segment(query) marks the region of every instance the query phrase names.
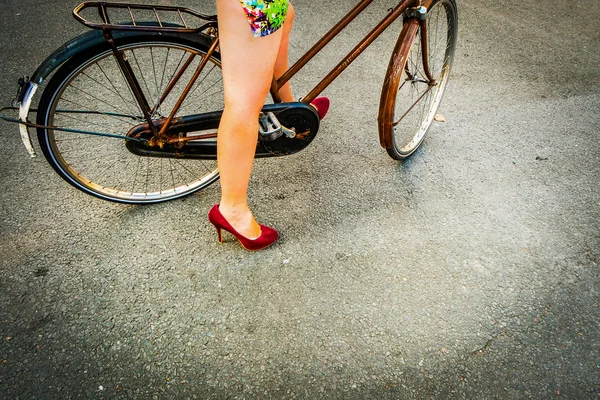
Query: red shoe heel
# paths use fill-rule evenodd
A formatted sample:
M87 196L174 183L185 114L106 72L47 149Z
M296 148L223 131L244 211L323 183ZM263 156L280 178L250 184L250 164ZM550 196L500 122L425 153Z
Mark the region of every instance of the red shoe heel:
M218 238L219 243L221 244L223 243L222 236L222 232L221 228L215 226L216 230L217 230Z
M218 203L212 208L208 214L208 219L216 228L219 236L219 240L222 244L222 239L221 230L226 230L234 236L246 250L251 251L261 250L270 246L278 239L278 232L274 229L260 224L261 230L261 235L255 239L250 239L238 233L223 216L220 212Z

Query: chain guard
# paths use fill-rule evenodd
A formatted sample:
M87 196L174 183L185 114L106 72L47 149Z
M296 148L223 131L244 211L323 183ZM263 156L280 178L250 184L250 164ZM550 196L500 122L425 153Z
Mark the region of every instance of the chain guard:
M312 141L316 135L319 128L319 118L317 112L310 106L300 102L273 104L262 107L265 113L272 112L276 117L280 124L296 133L295 138L289 138L284 135L274 140L259 140L256 149L256 158L282 156L294 154L306 148ZM155 145L151 146L144 142L128 141L124 143L129 151L139 156L190 159L216 159L217 155L216 140L208 140L206 141L191 141L182 146L178 146L165 144L161 147ZM211 113L188 116L179 118L169 129L169 136L185 135L189 132L199 132L217 129L222 113L221 111ZM136 138L151 139L152 135L146 124L142 124L130 131L128 135ZM162 127L157 121L157 128Z

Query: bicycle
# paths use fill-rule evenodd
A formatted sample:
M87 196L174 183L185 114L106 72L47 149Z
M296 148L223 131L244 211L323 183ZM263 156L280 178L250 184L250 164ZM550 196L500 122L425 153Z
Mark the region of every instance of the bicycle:
M74 17L91 30L75 38L58 49L40 65L31 78L20 79L16 105L2 108L20 111L18 119L1 116L6 120L19 123L22 140L31 155L35 156L28 129L36 127L39 144L46 159L60 176L79 190L102 199L123 203L142 204L156 203L183 197L206 187L219 178L216 162L216 132L223 107L217 17L181 7L99 2L84 2L73 10ZM413 154L422 142L433 120L445 90L455 50L458 22L456 0L401 0L369 34L299 102L282 103L277 91L374 0L362 0L326 34L279 79L273 81L271 95L274 103L265 105L261 114L256 157L282 156L297 153L309 145L319 130L319 117L310 103L335 79L396 19L403 15L403 27L391 56L381 94L378 121L380 143L392 158L402 160ZM51 76L36 108L30 110L33 96L40 85ZM87 14L97 11L100 20L91 21ZM37 112L36 124L27 118L30 111ZM113 23L116 19L127 22Z

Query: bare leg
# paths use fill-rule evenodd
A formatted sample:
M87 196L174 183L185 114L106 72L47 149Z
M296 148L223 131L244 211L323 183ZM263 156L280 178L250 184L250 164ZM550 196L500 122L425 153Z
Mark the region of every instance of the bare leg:
M289 52L290 34L295 16L295 10L290 2L287 16L284 24L282 28L283 33L274 69L274 78L278 79L289 69ZM279 91L282 102L291 102L295 101L289 82L287 82ZM315 102L311 104L318 112L320 110L317 106L318 102ZM326 108L330 107L327 100Z
M270 88L274 72L274 68L282 36L283 28L263 38L254 38L239 0L217 0L217 8L219 19L219 32L225 95L225 107L219 128L218 141L218 163L222 192L221 200L219 208L222 214L239 233L249 238L255 238L261 235L261 230L248 207L247 200L248 184L251 174L258 135L258 117Z
M275 79L279 79L289 68L289 52L290 32L291 32L295 15L295 10L290 2L287 16L284 24L282 28L283 32L278 54L274 69L274 75ZM291 102L295 101L291 89L289 81L279 91L281 98L283 102Z

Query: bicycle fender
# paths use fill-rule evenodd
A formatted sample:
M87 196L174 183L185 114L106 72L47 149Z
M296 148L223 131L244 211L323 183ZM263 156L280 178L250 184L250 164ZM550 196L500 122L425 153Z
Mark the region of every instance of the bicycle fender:
M23 122L27 122L27 118L33 97L35 94L39 85L27 81L22 84L20 95L20 99L16 102L19 109L18 119ZM32 158L37 156L31 142L28 127L24 124L19 124L19 130L22 141L26 149Z
M75 55L87 49L106 42L101 30L93 30L82 34L74 38L57 49L37 68L30 80L35 84L40 85L56 68ZM176 36L193 41L203 41L203 34L193 33L168 33L147 31L143 32L135 31L114 31L112 35L114 39L118 39L126 37L155 35L158 36Z

